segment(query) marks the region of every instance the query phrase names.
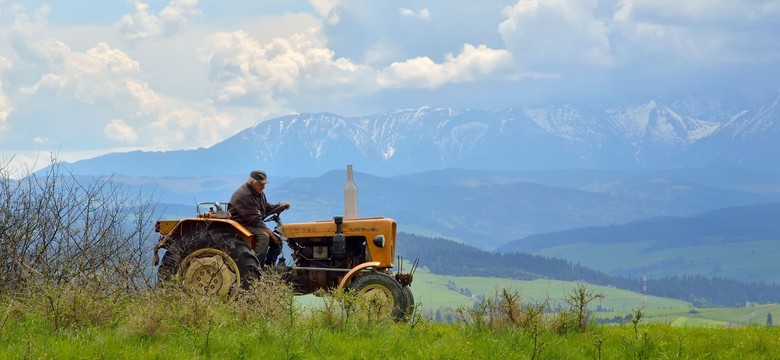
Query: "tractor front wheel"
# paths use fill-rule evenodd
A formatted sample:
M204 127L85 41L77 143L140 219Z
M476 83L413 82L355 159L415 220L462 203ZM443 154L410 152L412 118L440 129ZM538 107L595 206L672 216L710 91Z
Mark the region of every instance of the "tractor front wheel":
M388 312L392 315L394 319L399 320L406 318L409 314L406 313L410 307L407 303L407 298L404 293L402 285L393 278L387 275L381 273L373 272L361 276L353 280L349 288L353 289L367 300L376 300L381 301L386 304Z

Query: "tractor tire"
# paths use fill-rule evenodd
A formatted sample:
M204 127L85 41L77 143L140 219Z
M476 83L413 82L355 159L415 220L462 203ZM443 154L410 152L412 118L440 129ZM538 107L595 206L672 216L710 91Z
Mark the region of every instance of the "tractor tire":
M166 252L158 269L158 284L168 282L177 275L180 283L188 286L196 293L203 295L217 295L221 297L234 297L238 292L239 288L248 289L252 282L258 280L260 272L260 263L249 246L234 234L214 231L207 231L197 234L201 236L188 235L181 238L178 246L174 246Z
M349 288L354 290L360 295L367 299L376 298L388 304L388 313L396 320L403 320L409 307L402 285L392 277L381 273L373 272L361 276L353 280Z
M162 287L168 283L173 279L176 272L176 264L175 257L170 251L166 251L162 258L161 262L158 268L157 277L156 287Z
M407 319L411 316L414 310L415 304L415 302L413 294L410 287L408 286L404 286L402 290L403 290L403 294L405 299L406 305L406 307L404 313L404 318Z

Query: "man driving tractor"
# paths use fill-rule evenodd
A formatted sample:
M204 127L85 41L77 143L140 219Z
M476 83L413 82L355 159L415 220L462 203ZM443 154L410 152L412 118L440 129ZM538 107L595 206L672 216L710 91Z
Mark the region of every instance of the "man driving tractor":
M279 203L268 203L263 190L268 182L266 173L260 169L251 172L247 181L236 189L229 201L230 205L229 210L231 218L242 225L253 234L256 244L254 250L261 266L273 266L281 252L281 240L272 230L267 227L263 220L272 210L279 207L290 208L290 204L285 202Z

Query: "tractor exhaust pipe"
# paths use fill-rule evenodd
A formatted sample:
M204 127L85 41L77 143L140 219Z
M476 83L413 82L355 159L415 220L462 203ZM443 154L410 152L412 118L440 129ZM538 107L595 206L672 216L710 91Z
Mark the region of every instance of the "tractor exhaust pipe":
M355 184L353 180L353 175L352 166L351 164L347 166L347 181L344 190L344 209L345 219L354 219L358 217L357 198L357 189Z

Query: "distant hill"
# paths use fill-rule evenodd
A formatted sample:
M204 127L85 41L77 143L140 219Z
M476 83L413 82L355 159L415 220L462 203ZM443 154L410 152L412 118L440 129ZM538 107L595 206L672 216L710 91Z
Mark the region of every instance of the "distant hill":
M613 276L566 260L543 256L518 253L500 254L487 252L470 246L439 238L432 238L402 233L398 237L398 254L408 259L420 258L420 264L434 274L461 276L499 277L514 279L528 280L540 278L584 282L597 285L612 286L623 289L642 293L642 281L640 277ZM749 302L768 303L780 303L780 285L703 276L669 276L658 278L651 278L646 281L646 294L694 302L698 306L732 306Z
M714 275L733 278L763 280L780 282L780 276L776 272L776 261L780 248L780 202L755 205L725 208L692 216L660 217L640 220L618 225L590 227L532 235L503 245L497 251L508 253L517 251L539 254L551 254L615 274L629 274L636 276L645 272L652 276L683 274Z
M655 251L661 249L687 247L717 243L733 243L768 240L780 240L780 203L767 204L727 208L686 217L662 217L639 220L620 225L581 228L564 231L532 235L506 244L497 249L502 252L534 251L558 245L584 242L592 244L615 244L629 242L650 242L651 246L645 247L645 251Z
M315 176L350 163L362 171L384 176L400 175L454 167L485 170L602 169L645 169L720 167L737 167L766 171L780 170L780 98L776 94L762 102L751 105L717 103L699 99L680 99L670 102L656 101L610 108L597 108L567 104L535 108L508 108L492 111L426 107L390 111L385 113L351 117L328 113L295 114L266 120L208 148L174 151L113 153L68 164L69 169L77 174L98 175L114 173L127 176L194 177L245 174L249 169L263 168L274 174L293 177Z
M537 234L594 226L616 225L658 216L689 216L721 208L780 200L780 176L736 169L669 171L612 171L578 170L547 172L491 172L456 169L447 169L395 177L381 177L358 171L355 175L359 200L359 214L363 216L387 216L397 219L400 231L448 238L485 249L494 249L506 243ZM324 173L319 177L287 178L270 175L271 181L266 190L270 201L287 201L292 203L292 209L285 213L285 221L308 221L343 214L343 189L346 178L344 169ZM162 202L184 204L194 208L195 201L227 201L234 190L246 179L246 175L202 178L158 178L120 177L116 178L133 189L152 194ZM698 177L707 180L707 186L692 182Z

